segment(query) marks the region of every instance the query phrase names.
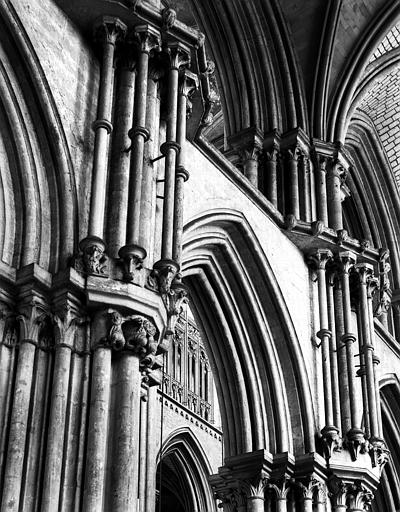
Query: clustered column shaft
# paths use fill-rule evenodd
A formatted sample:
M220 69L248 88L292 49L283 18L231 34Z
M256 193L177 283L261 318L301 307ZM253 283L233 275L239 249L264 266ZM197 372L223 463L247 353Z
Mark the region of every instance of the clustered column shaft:
M114 74L114 60L115 46L117 39L126 29L125 25L117 19L104 17L98 30L103 40L103 57L101 71L98 107L98 117L93 126L95 134L93 170L91 202L89 220L89 237L103 238L107 172L109 137L112 130L111 117Z
M168 77L168 92L167 105L168 115L167 122L166 141L161 148L165 158L164 196L163 209L163 226L161 256L162 260L171 260L173 248L174 218L175 184L175 171L177 155L181 148L176 140L177 130L178 83L179 74L179 70L182 65L188 61L188 52L186 48L179 43L174 43L169 45L170 59L170 67Z

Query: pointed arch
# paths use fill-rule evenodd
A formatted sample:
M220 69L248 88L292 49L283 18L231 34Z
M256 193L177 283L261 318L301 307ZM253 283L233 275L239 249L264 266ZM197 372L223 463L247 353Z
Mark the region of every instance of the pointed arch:
M172 493L179 496L183 503L185 510L212 511L216 511L216 505L211 488L208 482L208 478L211 474L211 468L203 449L189 427L183 427L174 431L164 442L161 451L163 468L161 484L170 489ZM160 464L160 453L157 460Z
M0 3L0 63L0 108L3 114L0 129L0 150L2 157L0 188L1 209L5 225L0 231L0 258L6 264L16 268L32 263L37 263L44 268L53 271L64 265L74 251L77 216L76 193L72 164L61 121L41 65L27 34L14 8L9 0Z
M312 401L303 358L292 322L276 278L250 226L241 213L230 210L212 210L190 221L185 228L183 259L183 268L185 279L190 288L194 311L207 343L210 359L215 370L215 381L220 400L226 457L263 448L273 453L296 453L314 451L314 436L315 428Z

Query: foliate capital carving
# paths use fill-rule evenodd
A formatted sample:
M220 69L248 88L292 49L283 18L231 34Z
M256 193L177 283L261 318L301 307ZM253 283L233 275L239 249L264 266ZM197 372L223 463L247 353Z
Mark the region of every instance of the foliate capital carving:
M20 313L16 318L20 327L20 340L28 340L39 344L39 340L45 332L45 337L49 336L47 332L51 317L48 306L37 300L33 299L31 302L21 307L19 311Z
M282 500L286 500L289 492L291 488L291 484L294 483L292 479L288 477L285 477L280 480L275 482L276 483L269 483L267 488L271 490L275 493L277 501Z
M179 70L184 67L189 66L190 62L190 49L186 46L181 43L177 42L173 42L168 44L166 51L170 58L170 69L175 70Z
M333 256L332 252L328 249L319 249L313 253L312 253L307 256L307 262L313 269L318 270L325 270L327 264L333 260Z
M160 33L150 25L138 25L134 27L133 36L133 40L137 43L139 47L139 51L142 53L150 54L151 51L160 49L160 40L161 42Z
M363 262L361 263L357 263L354 267L355 270L358 275L360 284L363 285L367 286L367 283L369 279L373 277L374 271L374 269L372 265L368 263Z
M315 492L320 487L322 483L318 480L313 477L308 477L310 478L305 479L302 481L296 481L295 484L300 490L302 497L305 500L309 499L308 500L312 499Z
M302 153L300 148L297 144L293 146L289 148L288 148L284 151L284 155L288 161L292 161L297 162Z
M91 275L96 275L106 277L108 273L108 259L105 253L105 243L99 237L93 236L88 236L80 242L79 247L82 253L75 259L74 266L77 271L84 272Z
M3 345L9 348L12 348L16 346L18 342L18 326L16 318L16 315L7 305L3 306L1 302L0 311L0 318L2 326L1 336L0 341Z
M95 22L94 31L94 36L95 40L104 44L108 44L115 45L118 39L122 39L125 37L127 29L126 25L118 18L110 16L104 16Z
M263 475L259 475L254 478L241 480L239 483L239 486L242 491L246 495L247 499L251 499L258 498L264 499L265 491L268 485L268 478Z
M350 270L355 264L357 260L357 256L353 253L349 251L344 251L339 253L339 267L343 274L348 274Z
M353 484L348 484L348 490L347 490L349 501L349 510L360 510L365 511L369 510L369 508L374 497L372 492L365 487L360 481L357 481Z
M262 144L257 141L252 142L254 143L250 143L243 147L238 150L238 153L243 165L250 160L258 161L262 151Z
M179 85L179 94L190 98L198 87L199 82L197 75L187 69L184 69L180 76Z
M263 157L265 162L272 162L276 163L278 159L279 153L279 148L276 146L269 150L264 150L263 153Z
M82 316L76 309L69 305L66 305L62 310L58 310L53 316L53 321L55 325L55 341L56 345L68 346L70 348L74 348L74 340L77 326L82 325L87 321L86 316Z

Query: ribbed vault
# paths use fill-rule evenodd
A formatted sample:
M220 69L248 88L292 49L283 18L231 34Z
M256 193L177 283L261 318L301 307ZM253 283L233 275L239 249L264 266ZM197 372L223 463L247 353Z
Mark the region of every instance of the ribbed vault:
M198 325L202 327L215 373L215 379L220 402L225 444L225 455L229 456L260 449L266 449L272 453L314 451L314 424L313 411L304 363L291 320L276 279L263 253L251 228L240 213L216 210L193 220L186 226L183 268L186 281L190 287L194 312L198 318Z

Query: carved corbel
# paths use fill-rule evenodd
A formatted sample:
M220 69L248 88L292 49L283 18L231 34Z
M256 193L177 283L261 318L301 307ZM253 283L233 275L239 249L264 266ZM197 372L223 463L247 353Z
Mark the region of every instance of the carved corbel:
M378 302L374 311L375 315L379 316L383 314L387 314L390 308L392 299L392 291L389 276L391 270L390 259L390 253L388 249L381 249L380 253L379 262L379 293Z
M356 461L360 453L365 453L368 449L368 442L365 438L365 434L363 430L355 428L353 428L346 434L346 438L345 445L349 452L352 460Z
M75 259L73 267L79 272L83 272L89 275L94 275L104 277L108 277L108 258L105 253L106 246L102 239L96 236L88 236L79 243L79 247L81 252Z
M134 281L138 273L143 267L143 262L147 255L147 253L145 249L135 244L130 244L121 248L118 253L123 265L124 277L127 281Z
M370 448L369 453L371 457L373 467L378 467L381 473L385 465L389 461L390 452L387 448L385 443L382 439L376 438L372 438L370 441Z

